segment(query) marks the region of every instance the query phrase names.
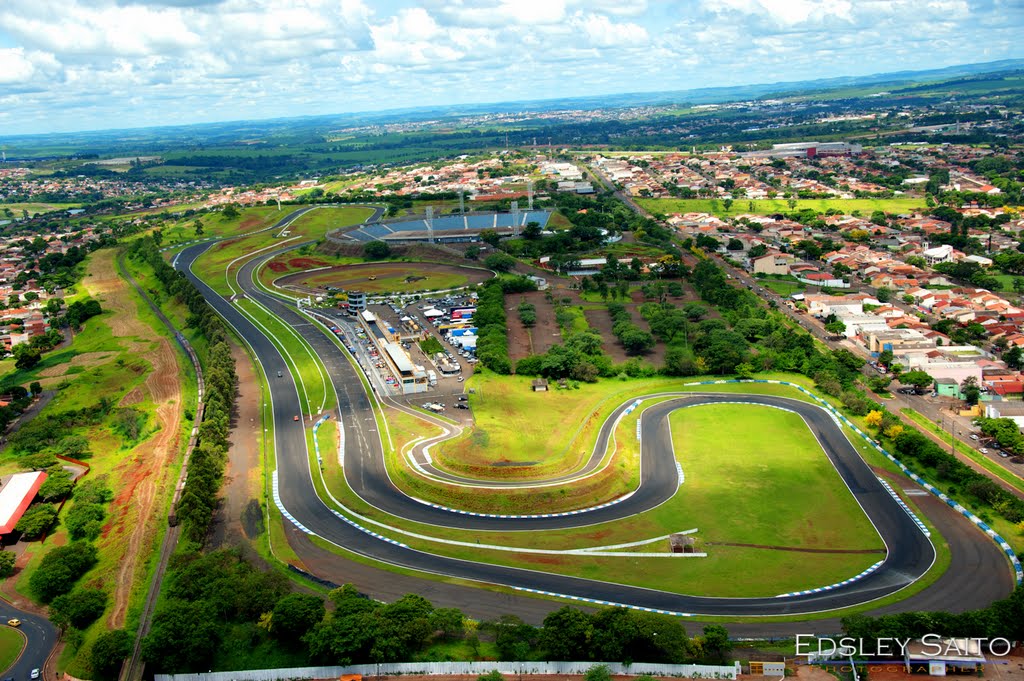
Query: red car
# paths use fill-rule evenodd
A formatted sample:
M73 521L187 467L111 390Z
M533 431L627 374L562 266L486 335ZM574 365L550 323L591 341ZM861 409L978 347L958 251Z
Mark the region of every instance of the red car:
M294 421L298 422L300 419L301 418L297 415L293 417L293 421Z

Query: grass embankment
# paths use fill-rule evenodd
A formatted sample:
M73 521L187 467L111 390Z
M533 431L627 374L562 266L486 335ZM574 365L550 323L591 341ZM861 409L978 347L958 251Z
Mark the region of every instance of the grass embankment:
M241 266L248 256L261 250L276 246L284 247L288 245L323 238L327 230L343 224L357 224L373 213L371 209L357 206L347 206L341 208L319 207L296 218L287 228L288 236L279 239L280 230L268 230L240 238L223 241L216 244L198 258L194 266L195 273L219 293L228 296L232 292L225 279ZM242 210L242 222L236 225L236 231L242 234L271 226L297 209L301 206L291 206L279 213L273 208L273 214L258 213L250 216L251 209ZM332 219L330 228L319 213L325 213ZM251 228L241 229L247 218L254 224ZM221 218L217 217L210 221L215 222ZM226 269L231 264L230 272Z
M774 199L752 200L739 198L727 209L722 200L714 199L636 199L636 203L649 212L663 214L697 212L709 213L723 217L733 217L745 214L769 215L779 213L787 213L808 209L823 213L830 209L836 209L848 214L859 210L865 217L877 210L895 214L906 213L925 208L924 200L917 198L869 199L798 199L792 209L786 199Z
M170 222L161 228L163 235L163 246L191 241L197 238L228 237L247 233L272 226L291 211L293 207L285 206L279 211L276 206L257 206L241 209L237 217L226 217L219 211L198 214ZM196 220L202 223L202 235L196 235Z
M418 292L426 290L444 290L463 287L469 283L469 276L453 272L436 272L432 268L422 269L414 262L385 262L358 268L360 280L357 284L347 283L347 286L356 287L369 294ZM295 283L310 288L317 288L323 286L339 286L339 280L349 280L345 272L315 272Z
M26 644L26 638L22 633L11 627L5 625L0 627L0 673L5 673L14 663L18 659Z
M81 648L66 647L59 667L76 676L88 676L89 649L97 634L108 628L135 629L153 566L153 557L166 526L170 497L180 466L179 455L187 428L180 416L184 408L195 408L195 388L183 391L180 384L191 385L185 365L168 340L163 326L148 308L116 274L113 250L102 250L90 255L82 288L102 303L105 313L87 321L70 348L49 354L31 371L8 374L3 381L22 384L37 379L58 393L36 420L43 422L54 414L94 406L102 399L110 400L111 410L96 424L79 426L63 435L82 435L90 442L90 479L105 476L115 498L108 506L103 532L96 541L100 562L82 578L79 584L104 590L110 597L105 615L85 631ZM27 580L47 550L69 541L66 530L58 525L44 545L34 544L29 547L30 560L15 585L20 592L31 595ZM115 426L118 413L128 408L143 414L140 434L132 440ZM0 471L9 472L20 469L20 462L8 447L0 456Z
M300 400L306 414L318 414L335 407L336 399L330 383L328 373L322 362L305 340L289 325L253 301L241 298L235 305L260 329L282 354L296 383Z

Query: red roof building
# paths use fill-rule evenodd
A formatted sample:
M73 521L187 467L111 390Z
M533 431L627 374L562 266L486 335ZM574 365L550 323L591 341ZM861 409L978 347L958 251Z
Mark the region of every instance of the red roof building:
M36 472L13 474L0 489L0 535L8 534L13 531L16 525L36 496L40 487L47 477L46 472Z

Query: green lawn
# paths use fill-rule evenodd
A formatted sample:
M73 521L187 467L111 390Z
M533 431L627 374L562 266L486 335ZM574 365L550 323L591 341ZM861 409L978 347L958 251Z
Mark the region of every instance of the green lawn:
M769 289L782 296L789 296L804 290L806 286L799 282L789 280L769 279L759 280L759 285Z
M701 527L700 537L709 542L730 542L840 549L881 549L883 543L801 417L796 414L759 406L737 405L707 405L674 411L669 417L675 449L686 478L678 504L680 517L690 519L688 524ZM728 513L708 513L710 509L727 509Z
M858 209L863 215L868 216L876 209L891 213L907 213L919 208L924 208L924 200L915 198L900 198L898 199L815 199L797 200L795 207L790 208L786 199L772 199L758 200L736 199L728 210L722 201L717 199L638 199L637 203L649 212L662 214L697 212L711 213L721 216L735 216L747 213L762 214L786 213L806 209L812 209L821 213L833 208L848 214Z
M14 663L21 653L26 643L25 636L15 629L3 624L0 628L0 673L5 673Z
M228 296L231 292L225 280L225 267L237 259L242 258L232 265L232 270L238 269L247 260L246 256L275 245L285 246L323 238L327 231L343 224L355 224L361 222L373 212L370 208L356 206L348 206L341 208L318 208L297 218L289 227L287 241L277 237L278 231L270 230L242 238L218 242L196 260L194 270L205 282L220 293ZM297 207L289 207L281 213L274 212L262 225L271 225Z
M1000 290L1006 292L1014 292L1013 284L1014 280L1021 277L1016 275L1004 274L993 274L992 276L1000 282Z

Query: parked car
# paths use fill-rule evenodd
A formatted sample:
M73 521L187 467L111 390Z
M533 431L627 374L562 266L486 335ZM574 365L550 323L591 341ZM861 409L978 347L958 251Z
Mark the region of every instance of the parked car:
M990 451L986 448L982 447L979 451L983 454L988 454L989 452Z
M977 441L979 440L979 436L977 434L973 433L970 435L970 439Z
M455 405L455 408L459 409L468 410L469 408L468 404L462 403L460 402Z

